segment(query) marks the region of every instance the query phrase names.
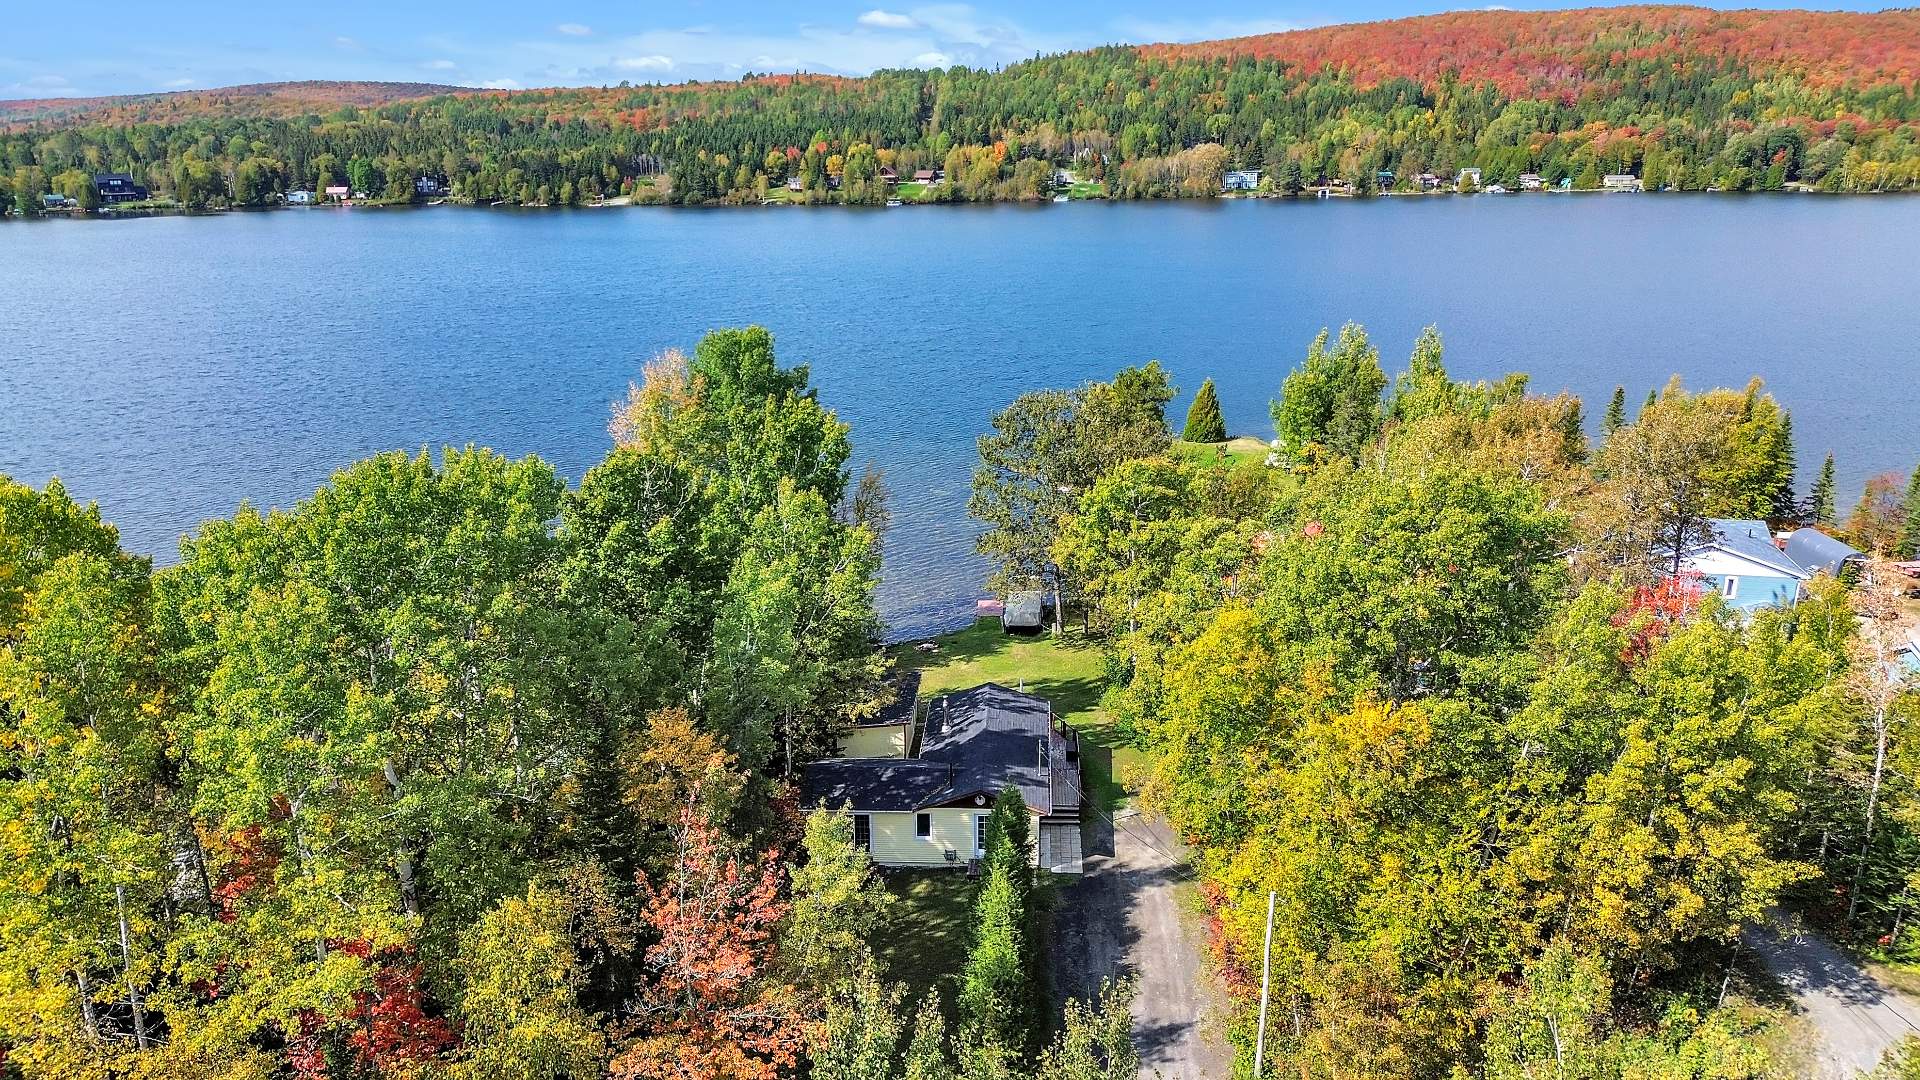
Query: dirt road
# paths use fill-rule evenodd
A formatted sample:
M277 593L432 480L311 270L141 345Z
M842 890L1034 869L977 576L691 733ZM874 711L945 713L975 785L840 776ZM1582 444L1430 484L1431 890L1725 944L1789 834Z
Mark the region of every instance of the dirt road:
M1142 1055L1141 1077L1169 1080L1219 1080L1230 1075L1231 1054L1220 1032L1220 1005L1203 969L1199 926L1181 903L1180 886L1186 877L1183 848L1162 823L1122 810L1111 823L1097 819L1086 831L1086 870L1080 880L1062 889L1053 950L1053 984L1059 998L1096 995L1102 977L1120 972L1140 979L1134 1007L1134 1036Z

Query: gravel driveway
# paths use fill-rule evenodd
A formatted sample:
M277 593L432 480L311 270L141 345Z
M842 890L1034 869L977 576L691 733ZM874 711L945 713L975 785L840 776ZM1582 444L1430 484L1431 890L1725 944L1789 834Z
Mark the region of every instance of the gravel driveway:
M1877 1067L1885 1054L1910 1035L1920 1034L1920 1002L1879 982L1847 954L1808 933L1779 934L1767 928L1751 932L1746 939L1770 970L1784 984L1821 1040L1815 1059L1818 1080L1850 1080Z
M1094 996L1104 975L1128 974L1140 980L1134 1007L1134 1037L1142 1056L1141 1078L1171 1080L1223 1080L1230 1075L1231 1054L1220 1032L1221 1005L1202 967L1202 936L1197 921L1182 905L1176 888L1187 878L1182 847L1162 822L1128 810L1117 814L1112 825L1096 816L1084 831L1086 846L1085 872L1079 880L1061 889L1052 962L1053 985L1059 998Z

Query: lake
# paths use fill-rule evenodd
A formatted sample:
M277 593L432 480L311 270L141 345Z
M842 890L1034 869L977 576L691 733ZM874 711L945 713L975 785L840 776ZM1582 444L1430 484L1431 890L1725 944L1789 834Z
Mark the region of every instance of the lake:
M809 364L825 401L853 426L856 460L881 466L895 495L881 606L896 637L965 623L985 575L964 510L977 437L994 411L1022 391L1106 377L1122 365L1159 358L1185 393L1173 408L1176 427L1203 376L1215 378L1232 431L1269 437L1268 403L1319 327L1364 322L1393 372L1423 325L1439 325L1456 378L1531 371L1536 389L1579 392L1595 418L1617 382L1635 403L1676 372L1697 388L1763 377L1794 414L1804 485L1829 449L1837 453L1846 504L1871 472L1911 469L1920 453L1920 312L1915 308L1920 199L1662 194L801 210L314 210L0 224L0 471L37 486L57 473L78 498L98 500L129 548L172 562L180 535L246 501L283 507L308 494L338 466L381 450L473 443L548 459L573 480L607 451L609 406L658 350L692 346L705 329L759 322L774 331L783 362Z

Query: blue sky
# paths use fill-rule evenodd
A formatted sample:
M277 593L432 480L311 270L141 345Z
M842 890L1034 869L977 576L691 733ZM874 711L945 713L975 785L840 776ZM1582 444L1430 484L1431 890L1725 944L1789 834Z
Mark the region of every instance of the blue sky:
M922 3L901 0L795 3L766 0L661 0L604 6L552 0L530 3L472 0L461 4L350 0L243 5L176 0L141 17L123 20L77 16L72 6L22 1L0 37L0 99L134 93L301 79L424 81L507 88L729 78L747 71L810 71L862 74L879 67L992 66L1046 53L1115 42L1196 40L1447 10L1447 5L1387 0L1328 6L1284 0L1229 3L1224 0L1062 0L1042 6L1010 0ZM1737 6L1797 6L1748 1Z

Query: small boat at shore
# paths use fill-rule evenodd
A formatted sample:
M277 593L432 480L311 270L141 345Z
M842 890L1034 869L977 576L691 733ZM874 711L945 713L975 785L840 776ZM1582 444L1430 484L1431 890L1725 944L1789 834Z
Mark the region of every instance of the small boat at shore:
M1066 203L1070 201L1069 195L1064 194L1057 194L1051 199L1055 203Z
M885 206L890 207L898 207L903 205L902 200L895 198L891 198L885 201Z

